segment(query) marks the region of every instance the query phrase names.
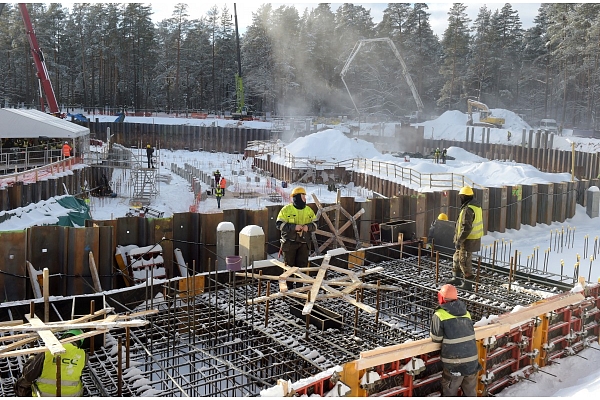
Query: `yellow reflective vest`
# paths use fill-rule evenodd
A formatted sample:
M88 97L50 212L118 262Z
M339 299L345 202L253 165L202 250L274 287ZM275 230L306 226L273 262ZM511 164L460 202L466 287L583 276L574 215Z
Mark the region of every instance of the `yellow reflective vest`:
M469 204L468 207L472 209L475 216L472 225L472 229L466 239L468 240L479 239L483 236L483 219L482 208L474 205ZM466 209L465 207L460 213L456 225L456 229L458 230L462 229L462 225ZM456 236L460 237L460 234Z
M83 397L83 386L81 380L82 371L86 363L86 355L84 350L80 349L71 343L63 344L67 352L61 355L61 396L68 397ZM36 381L36 385L40 393L41 397L56 397L56 363L55 358L49 351L45 353L44 363L41 375Z

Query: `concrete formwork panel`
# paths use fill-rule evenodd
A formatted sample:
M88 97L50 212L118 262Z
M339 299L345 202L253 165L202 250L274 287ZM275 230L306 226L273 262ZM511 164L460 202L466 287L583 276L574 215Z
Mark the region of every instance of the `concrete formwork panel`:
M160 243L162 249L165 271L166 269L167 278L171 278L175 276L180 276L179 270L172 267L175 265L174 254L173 231L173 217L168 218L158 218L146 219L148 225L149 243L150 244Z
M429 207L429 204L433 204L433 193L429 192L419 193L416 200L417 208L415 219L416 229L416 238L404 238L407 239L414 239L420 237L427 236L429 228L430 223L427 223L427 211Z
M29 275L26 270L27 250L27 234L24 229L23 231L5 232L0 232L0 254L1 270L5 273L0 273L0 287L2 291L0 295L3 301L14 301L21 300L25 298L32 298L31 286L29 282Z
M517 185L513 186L507 186L507 211L506 228L519 230L521 227L522 205L522 185Z
M371 223L374 221L373 217L374 207L374 203L371 201L367 201L360 203L358 203L365 211L357 223L359 229L360 237L360 241L370 243L371 241ZM391 204L390 207L394 207Z
M94 293L93 281L91 277L89 262L89 253L91 252L96 257L99 253L99 228L95 227L91 227L83 229L66 227L66 238L67 238L65 259L66 263L62 265L67 278L62 280L66 282L66 295L85 294Z
M551 182L547 184L538 184L538 197L537 218L537 223L540 223L550 225L552 221L554 198L554 186Z
M578 194L577 190L578 186L578 182L566 182L566 205L565 209L566 213L566 218L568 219L574 217L576 209L577 200ZM582 196L580 197L585 197L582 191Z
M488 188L478 189L480 188L474 188L475 198L480 205L482 209L482 215L483 223L484 235L488 233L489 219L489 199L490 197Z
M195 265L196 272L200 272L198 261L201 257L201 232L203 228L200 223L200 214L196 213L175 213L172 218L172 227L173 251L177 248L181 250L183 257L188 269L189 275L191 275Z
M507 186L502 187L494 187L490 188L490 195L489 214L490 216L489 231L505 233L506 225L506 217L507 195Z
M9 192L7 187L3 187L1 188L0 189L0 211L6 211L10 209Z
M532 226L536 226L538 201L537 192L538 188L536 183L531 185L521 185L522 189L521 224Z
M36 270L41 271L47 267L51 276L57 274L67 274L67 241L65 228L57 226L35 226L28 229L27 258ZM65 279L50 277L50 295L61 296L67 295L67 280Z
M200 257L197 263L200 272L211 272L215 271L216 253L216 229L208 229L208 227L216 227L219 223L223 221L223 213L216 213L214 214L200 214L200 225L206 228L202 229L200 238L201 246Z
M567 182L560 182L558 183L554 183L554 198L552 218L553 221L564 222L566 218L567 212Z
M11 209L22 207L22 202L23 182L17 182L13 185L8 187L9 200L10 208Z

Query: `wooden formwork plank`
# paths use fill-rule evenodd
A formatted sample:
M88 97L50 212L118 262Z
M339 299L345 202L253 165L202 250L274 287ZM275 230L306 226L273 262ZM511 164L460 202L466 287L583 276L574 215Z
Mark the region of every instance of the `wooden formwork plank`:
M485 326L475 328L476 339L479 340L489 337L506 333L515 327L528 322L533 318L551 311L575 304L584 300L583 294L568 292L538 302L528 307L526 307L514 312L505 314L499 317L490 324ZM439 350L441 345L433 342L429 338L419 340L367 351L360 353L360 358L356 361L358 370L361 370L385 364L394 361L417 356Z

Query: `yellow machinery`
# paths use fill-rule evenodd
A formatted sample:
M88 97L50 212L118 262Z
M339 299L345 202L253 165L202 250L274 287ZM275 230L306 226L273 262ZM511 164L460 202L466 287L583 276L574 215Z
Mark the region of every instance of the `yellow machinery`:
M483 103L471 99L467 99L468 117L467 125L476 126L491 127L502 128L505 123L505 119L492 116L491 112L487 105ZM479 110L479 121L474 123L473 119L473 109Z

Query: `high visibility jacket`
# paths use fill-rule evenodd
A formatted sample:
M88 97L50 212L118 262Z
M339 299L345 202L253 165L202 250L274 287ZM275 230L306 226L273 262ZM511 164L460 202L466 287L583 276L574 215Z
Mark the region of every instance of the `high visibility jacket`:
M215 196L218 197L222 197L223 195L223 189L219 187L215 189Z
M63 345L67 352L61 355L61 396L70 397L79 397L83 396L83 386L81 380L82 371L86 363L86 355L84 350L78 348L72 344L68 343ZM36 385L42 397L56 397L56 371L57 369L54 356L48 351L45 355L44 363L42 372L40 376L36 381Z
M71 147L70 145L65 143L62 148L62 152L63 156L68 157L71 155Z
M226 188L226 179L223 177L222 176L219 183L221 188L224 189Z
M308 235L304 234L299 234L295 230L295 225L308 225L308 233L313 232L318 228L314 221L315 217L314 211L310 207L306 206L300 210L291 203L282 208L279 213L277 218L276 225L281 232L281 242L283 243L287 241L308 242Z
M470 314L467 310L463 302L459 300L455 300L444 304L437 308L432 317L430 335L433 342L441 343L441 360L445 369L449 370L452 373L459 374L464 376L473 374L479 371L481 367L478 361L478 355L474 329Z
M483 235L483 216L481 207L473 204L463 205L460 211L455 227L454 243L464 244L465 250L473 252L478 251L481 245L481 238Z

